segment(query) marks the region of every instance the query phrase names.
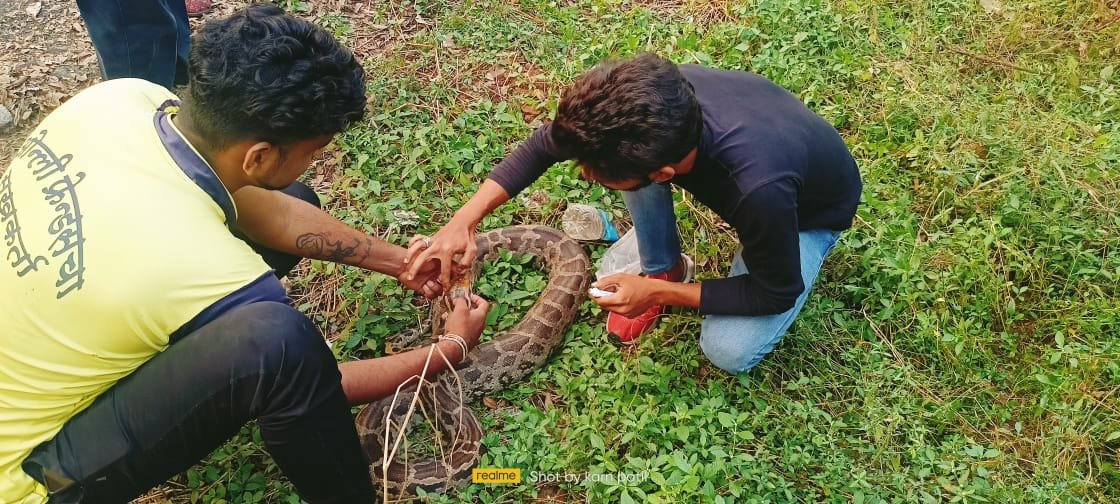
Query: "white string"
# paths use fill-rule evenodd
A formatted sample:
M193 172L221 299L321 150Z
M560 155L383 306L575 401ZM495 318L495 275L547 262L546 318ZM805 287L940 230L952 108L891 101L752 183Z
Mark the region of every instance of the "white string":
M417 404L429 370L433 354L438 351L440 356L454 377L459 393L460 405L464 403L464 394L461 379L451 362L439 347L437 343L432 343L429 348L424 365L419 376L414 375L403 382L397 387L385 417L385 436L383 444L382 470L383 484L383 500L384 504L389 504L388 468L396 454L401 443L406 437L408 427ZM418 380L417 388L398 430L398 434L392 445L392 450L389 449L389 437L394 423L391 418L402 389L415 380ZM452 452L457 443L462 437L465 410L461 406L454 438L451 445ZM447 457L440 442L441 459ZM438 428L433 425L433 429L438 433ZM439 401L433 401L437 406ZM407 459L407 448L405 458Z
M414 375L403 382L397 387L387 412L385 422L386 427L383 448L382 474L383 478L383 502L388 504L388 486L387 471L391 461L404 438L406 430L418 401L420 392L427 374L433 353L437 346L434 342L430 347L424 365L419 376ZM418 378L419 382L417 386L417 391L410 404L390 451L389 447L389 437L392 426L391 414L395 407L401 391L405 386Z

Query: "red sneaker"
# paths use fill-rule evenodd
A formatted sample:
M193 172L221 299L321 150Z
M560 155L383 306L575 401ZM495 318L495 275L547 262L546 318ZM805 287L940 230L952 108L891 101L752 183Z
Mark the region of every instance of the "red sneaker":
M634 318L628 318L613 312L608 313L607 324L608 337L616 346L627 346L636 344L640 336L655 327L660 316L666 312L667 306L663 305L654 305ZM682 260L667 272L649 275L644 275L649 278L677 282L688 281L691 277L693 265L691 259L682 255Z
M199 17L211 11L212 7L211 0L185 0L186 9L189 17Z

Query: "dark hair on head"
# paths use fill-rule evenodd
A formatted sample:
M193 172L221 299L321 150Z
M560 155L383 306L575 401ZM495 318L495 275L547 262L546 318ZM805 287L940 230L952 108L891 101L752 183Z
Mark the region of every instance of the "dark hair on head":
M260 140L284 145L321 136L331 136L342 131L363 116L365 104L364 71L351 53L323 29L307 21L287 15L278 7L270 4L254 4L223 19L208 22L194 34L189 59L189 84L184 95L184 107L198 133L210 148L222 148L242 140Z
M701 131L701 113L691 85L683 76L675 64L654 54L643 53L629 59L605 61L581 76L563 93L551 131L552 139L565 157L576 160L601 180L617 182L636 179L645 180L649 174L666 165L680 161L697 145Z

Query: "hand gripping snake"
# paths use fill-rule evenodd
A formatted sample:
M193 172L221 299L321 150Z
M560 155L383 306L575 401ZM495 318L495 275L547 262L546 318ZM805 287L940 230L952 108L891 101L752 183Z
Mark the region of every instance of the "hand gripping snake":
M471 471L481 456L481 426L466 404L518 382L543 365L563 341L565 331L576 315L588 288L590 262L582 247L561 231L546 226L526 225L498 229L477 235L478 254L470 276L473 280L483 262L497 260L500 250L535 256L549 275L547 286L523 319L513 328L472 349L464 362L455 367L462 383L463 401L459 401L459 391L448 370L421 386L426 389L420 396L419 406L433 416L441 438L451 440L451 444L440 448L441 456L426 460L401 460L401 455L393 456L383 475L382 469L387 416L394 422L391 436L396 436L405 415L409 408L409 400L400 400L394 405L391 396L366 405L356 417L357 430L364 450L371 461L370 472L375 483L389 485L382 490L391 494L412 493L418 488L433 492L461 486L470 480ZM438 336L442 324L443 303L436 303L431 324ZM409 397L418 390L415 385L401 392L403 397Z

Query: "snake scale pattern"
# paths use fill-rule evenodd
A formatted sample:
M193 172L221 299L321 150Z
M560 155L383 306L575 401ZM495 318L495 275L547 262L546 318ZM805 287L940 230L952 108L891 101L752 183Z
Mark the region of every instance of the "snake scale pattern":
M461 379L464 402L459 402L459 391L448 372L441 373L434 381L425 383L414 417L419 417L421 407L434 418L443 439L453 440L451 446L443 446L443 455L426 460L406 460L401 449L382 475L383 444L386 434L385 420L388 415L397 426L406 414L412 393L403 394L394 407L391 396L366 405L356 418L357 430L364 450L371 461L370 473L376 484L387 483L383 490L393 495L414 493L418 487L431 492L461 486L470 480L471 471L481 456L481 428L467 404L518 382L543 365L562 342L566 330L576 315L588 288L590 262L582 247L561 231L545 226L527 225L502 228L477 235L478 255L470 278L476 277L483 262L496 260L501 250L536 256L538 265L548 271L548 283L535 304L515 327L472 349L464 362L455 368ZM432 326L436 335L440 333L442 308L433 309ZM406 392L415 392L417 387L413 386ZM390 437L396 436L395 428Z

